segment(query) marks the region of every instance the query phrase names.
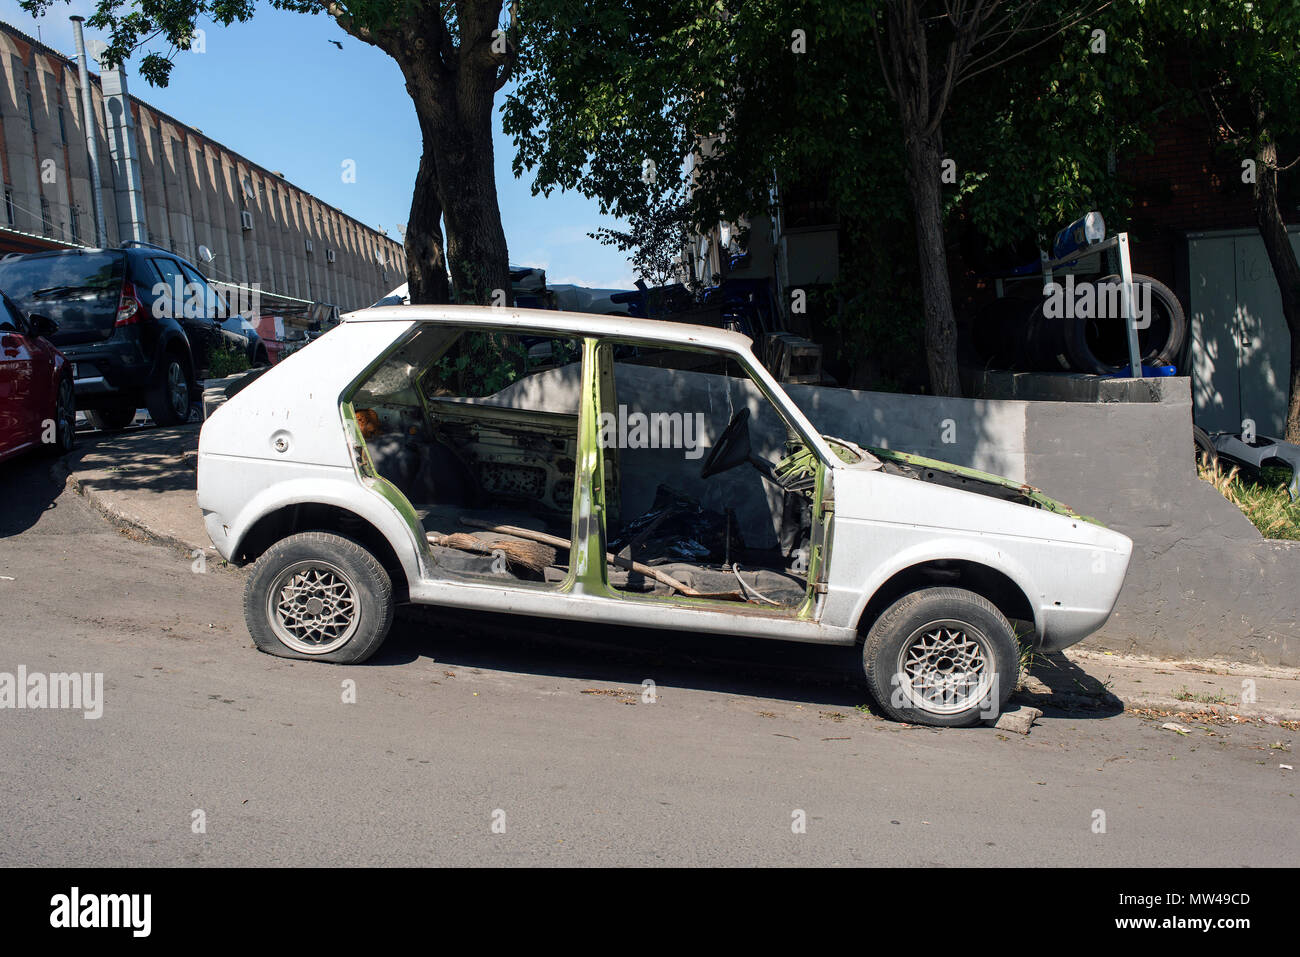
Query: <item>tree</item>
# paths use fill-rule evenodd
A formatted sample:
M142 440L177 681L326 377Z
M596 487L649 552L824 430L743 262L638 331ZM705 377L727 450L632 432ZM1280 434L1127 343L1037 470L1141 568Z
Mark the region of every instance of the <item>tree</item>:
M532 0L522 9L519 82L504 100L504 127L516 140L515 175L532 174L535 194L573 188L598 201L603 211L628 219L634 251L655 232L637 227L659 221L662 197L684 195L683 224L706 231L721 220L733 223L770 212L774 184L784 188L803 180L825 184L840 219L843 288L838 295L855 306L816 332L841 351L844 366L861 366L877 337L905 336L912 323L910 280L913 256L896 254L912 246L901 172L901 153L878 69L862 67L862 51L872 49L870 6L853 0L751 0L726 6L713 0L671 0L652 6L632 2L591 5L581 19L561 22L569 0Z
M1245 169L1244 179L1253 181L1255 219L1279 288L1283 315L1290 333L1290 370L1285 440L1300 444L1300 264L1290 241L1279 197L1279 178L1286 173L1292 175L1300 157L1280 155L1282 144L1300 144L1300 7L1290 0L1213 0L1197 4L1160 0L1148 4L1165 41L1163 74L1174 74L1175 89L1187 92L1186 107L1196 107L1208 133Z
M876 45L887 88L898 106L907 164L907 176L914 214L925 317L926 353L935 394L960 395L955 321L944 238L942 180L945 164L955 183L956 165L943 149L943 125L958 87L982 74L1007 71L1009 62L1064 32L1099 9L1095 3L1086 11L1071 3L1058 12L1055 4L1034 0L885 0L877 22Z
M399 64L419 120L423 147L404 240L411 302L449 302L448 269L459 302L486 303L498 289L512 301L507 248L498 205L493 168L492 117L495 95L512 76L516 55L515 2L503 9L503 0L270 0L272 7L293 12L330 15L346 33L385 52ZM189 48L200 17L224 26L253 17L256 0L99 0L88 25L108 32L110 39L102 59L117 64L153 44L165 45L167 52L148 51L140 62L140 72L150 84L166 85L175 53ZM56 0L19 0L35 16L52 7Z
M534 173L534 191L576 188L625 217L653 206L653 194L640 175L648 158L663 176L677 176L684 156L695 155L689 218L700 225L768 211L773 186L822 183L837 211L841 263L834 294L839 304L816 334L832 341L846 370L880 367L870 384L894 387L915 381L908 368L921 355L932 392L957 390L955 336L947 250L954 225L975 227L998 244L1052 230L1095 205L1113 213L1121 194L1105 166L1109 150L1134 140L1140 92L1131 81L1142 69L1133 11L1099 2L1091 5L1119 35L1106 58L1088 59L1089 34L1078 0L1017 0L925 6L888 0L750 0L725 6L705 0L671 0L647 14L630 4L602 4L577 24L558 23L567 0L530 0L523 19L520 81L504 103L505 129L516 137L515 174ZM952 185L943 182L944 158L956 161ZM1010 57L1015 69L998 69Z
M691 222L686 200L680 196L668 195L656 200L643 209L635 210L629 214L628 228L624 230L603 227L588 235L604 244L613 246L625 253L630 253L630 261L638 276L653 286L668 285L679 280L681 269L681 257L691 238Z

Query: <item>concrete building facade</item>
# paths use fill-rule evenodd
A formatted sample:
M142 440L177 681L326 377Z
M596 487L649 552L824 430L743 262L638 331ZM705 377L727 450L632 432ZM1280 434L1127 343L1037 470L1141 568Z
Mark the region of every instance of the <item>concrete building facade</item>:
M106 234L102 244L111 248L135 238L172 250L196 263L211 279L242 285L259 283L261 291L349 311L372 303L407 278L403 245L288 182L280 172L268 170L135 97L113 98L117 74L90 77ZM72 60L9 25L0 22L0 165L4 194L0 217L0 252L27 251L38 236L51 244L98 245L77 64ZM133 155L139 166L128 175L118 157L123 125L134 134ZM143 200L143 225L131 216L131 198ZM129 117L108 114L122 102L129 104ZM203 263L198 247L205 246L215 255L210 263ZM128 194L128 179L138 182L139 195Z

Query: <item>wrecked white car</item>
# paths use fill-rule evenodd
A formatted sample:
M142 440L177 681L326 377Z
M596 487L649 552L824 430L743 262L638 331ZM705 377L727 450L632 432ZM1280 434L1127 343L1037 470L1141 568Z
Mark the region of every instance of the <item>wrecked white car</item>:
M1124 579L1132 542L1024 485L955 466L821 436L755 358L746 337L717 329L641 319L487 307L391 306L362 310L234 395L204 424L199 447L198 498L209 535L223 558L252 565L243 607L256 646L275 655L344 663L362 662L380 648L399 602L684 631L860 646L862 673L877 703L898 720L956 726L996 715L1017 684L1021 640L1051 651L1077 642L1107 621Z

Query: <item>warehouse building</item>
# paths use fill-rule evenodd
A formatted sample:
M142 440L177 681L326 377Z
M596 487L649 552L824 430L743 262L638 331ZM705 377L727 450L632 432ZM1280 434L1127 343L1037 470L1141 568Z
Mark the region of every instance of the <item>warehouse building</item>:
M197 263L212 280L258 287L280 310L296 301L316 318L369 305L406 279L403 245L289 183L280 172L266 169L126 92L125 71L108 69L90 76L105 235L98 238L77 62L0 21L0 170L3 174L4 206L0 213L0 254L71 245L114 247L132 239L165 247Z

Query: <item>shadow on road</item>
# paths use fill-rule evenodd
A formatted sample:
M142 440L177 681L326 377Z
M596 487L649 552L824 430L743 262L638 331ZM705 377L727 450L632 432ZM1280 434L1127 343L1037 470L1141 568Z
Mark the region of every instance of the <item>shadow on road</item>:
M403 608L383 648L367 665L396 667L424 657L449 667L478 668L587 680L639 692L645 678L661 685L851 708L871 702L866 689L854 676L857 649L788 643L741 637L689 634L502 615L409 607Z
M34 526L45 513L57 507L56 499L64 488L50 477L50 468L52 460L38 453L30 453L0 465L0 538L21 534Z
M546 620L500 614L405 606L401 611L385 644L368 665L399 666L423 658L445 665L577 679L638 691L647 677L657 684L723 693L851 708L866 704L879 714L861 678L860 648L803 644L723 635L719 636ZM1047 718L1099 719L1122 714L1124 705L1106 686L1063 655L1036 655L1032 669L1036 680L1014 695L1011 701L1039 708Z
M1086 672L1062 653L1035 656L1032 672L1038 683L1016 694L1016 700L1041 709L1046 717L1097 718L1111 717L1124 711L1123 702L1101 681Z

